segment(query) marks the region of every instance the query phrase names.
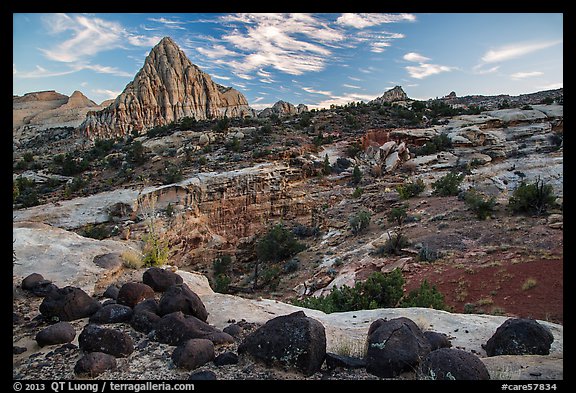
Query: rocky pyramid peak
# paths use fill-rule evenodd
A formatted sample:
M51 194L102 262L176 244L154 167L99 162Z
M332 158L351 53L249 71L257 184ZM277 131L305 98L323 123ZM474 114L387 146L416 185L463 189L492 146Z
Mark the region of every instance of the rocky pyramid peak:
M88 107L97 107L98 105L93 101L89 99L81 92L76 90L69 98L66 104L65 104L60 108L65 109L81 108Z
M120 136L135 131L140 132L153 127L164 125L184 117L191 117L200 120L228 117L238 117L253 116L254 112L248 105L246 98L238 91L230 87L224 87L212 81L211 77L190 61L186 55L170 37L164 37L150 52L145 60L144 65L113 103L101 111L88 114L85 121L80 127L90 138Z
M409 98L400 85L395 87L391 89L386 91L382 96L375 99L371 102L380 103L389 102L387 103L398 101L404 101L409 99Z

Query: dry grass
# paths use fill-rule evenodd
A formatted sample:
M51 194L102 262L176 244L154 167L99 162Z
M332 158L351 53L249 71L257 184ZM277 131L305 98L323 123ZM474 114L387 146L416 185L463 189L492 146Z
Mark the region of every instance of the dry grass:
M537 285L537 280L531 277L525 280L521 287L523 291L529 290Z
M142 255L138 252L134 250L127 250L121 253L121 258L123 259L125 267L133 269L139 269L143 267L144 263L144 261Z
M334 353L342 356L346 356L360 358L364 358L366 354L367 348L367 344L366 340L349 338L350 337L341 337L334 345Z

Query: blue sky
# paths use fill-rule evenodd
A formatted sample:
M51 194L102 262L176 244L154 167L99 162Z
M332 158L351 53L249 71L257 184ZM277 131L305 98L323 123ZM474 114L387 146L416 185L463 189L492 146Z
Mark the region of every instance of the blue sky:
M515 95L563 87L563 13L491 13L299 14L130 14L126 13L96 14L34 14L15 13L13 17L13 94L20 95L33 91L52 90L68 95L78 89L97 103L118 95L133 78L151 49L163 36L170 36L193 62L220 84L234 87L244 94L252 108L261 109L281 100L305 104L312 108L343 104L353 101L370 101L396 85L401 85L410 98L423 100L446 95L454 90L459 96L474 94L488 95L507 94Z

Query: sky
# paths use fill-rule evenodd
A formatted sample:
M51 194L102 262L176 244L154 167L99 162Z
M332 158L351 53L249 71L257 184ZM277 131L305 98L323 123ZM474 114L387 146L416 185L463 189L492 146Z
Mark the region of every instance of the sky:
M165 36L171 37L194 63L221 85L233 87L245 95L250 106L255 109L269 107L279 100L320 108L360 101L368 102L397 85L401 86L410 98L421 100L445 96L454 91L458 96L473 95L523 94L563 87L563 13L392 13L256 14L176 13L149 14L117 13L65 14L13 13L13 95L22 95L32 91L53 90L70 96L77 89L97 103L116 97L135 76L151 49Z

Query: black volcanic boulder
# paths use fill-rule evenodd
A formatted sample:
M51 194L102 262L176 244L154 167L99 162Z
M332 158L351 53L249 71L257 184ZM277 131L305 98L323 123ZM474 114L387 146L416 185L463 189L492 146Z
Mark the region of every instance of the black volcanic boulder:
M237 364L239 361L238 355L233 352L229 351L227 351L220 354L214 358L214 364L219 367L227 365Z
M115 370L117 367L117 362L114 356L101 352L91 352L86 354L78 360L74 368L74 373L77 375L86 375L90 377L95 377L108 370Z
M58 290L58 287L49 280L42 280L38 282L29 290L36 296L39 297L44 297L48 296L51 292Z
M154 298L150 298L140 302L135 306L133 308L133 312L136 313L144 311L150 312L154 314L158 314L159 310L158 303L156 299Z
M163 294L159 302L159 315L163 316L175 312L180 311L185 314L193 316L203 321L206 321L208 317L208 313L200 297L195 293L184 283L183 284L171 285Z
M111 323L115 323L128 322L132 319L133 311L130 307L124 305L116 304L110 304L105 306L104 306L91 316L89 320L90 323L106 324Z
M78 340L80 349L86 352L102 352L117 357L128 357L134 350L133 341L129 335L118 330L103 327L93 324L88 324L80 334Z
M553 334L544 326L540 324L535 320L529 319L516 319L512 318L505 321L496 331L493 336L489 339L484 347L488 356L509 355L549 355L551 345L554 340Z
M111 284L102 295L103 297L116 300L119 292L119 287L114 284Z
M327 352L325 358L327 370L332 370L336 368L355 369L366 368L366 362L363 358L359 358L350 356L340 355L333 353Z
M302 310L291 314L274 318L270 320L250 334L243 340L238 349L239 355L247 354L255 360L269 366L275 366L286 367L297 370L308 377L320 369L326 354L326 338L324 326L318 321L305 315Z
M155 294L153 289L149 286L145 284L141 283L134 282L130 282L123 285L122 286L119 291L116 300L118 304L125 305L131 307L133 307L140 302L146 299L153 298Z
M37 273L32 273L26 277L22 280L21 287L24 290L31 290L38 282L43 281L45 280L43 276L41 274Z
M147 270L143 273L143 277L142 282L148 285L156 291L158 292L162 292L166 291L169 287L173 285L182 284L183 280L181 276L169 270L164 269L156 267L152 267Z
M191 373L188 379L189 380L217 380L217 377L215 373L209 370L201 370L203 371L198 371Z
M432 331L426 331L422 333L426 339L427 339L431 346L431 350L433 351L437 349L444 348L448 348L452 347L451 342L445 334Z
M36 334L35 339L40 347L51 345L68 343L74 340L76 333L75 328L68 322L60 322L49 326Z
M215 359L215 351L213 342L206 339L189 339L177 347L172 354L172 360L176 366L190 370L193 370Z
M95 299L86 294L82 289L75 287L68 286L63 288L50 292L39 306L40 313L46 318L56 318L61 321L69 321L89 317L101 308L101 304Z
M180 311L164 315L156 324L155 327L155 339L162 343L176 346L181 344L190 339L197 338L202 338L210 340L215 344L221 344L234 343L234 338L228 334L223 332L193 316L184 314Z
M490 376L486 367L479 357L471 353L458 349L446 348L442 348L433 351L428 354L421 363L418 372L422 379L447 380L489 380Z
M425 357L431 350L431 345L425 337L418 326L411 320L404 317L389 320L379 319L375 321L370 325L367 338L368 344L366 359L366 371L381 378L392 378L405 371L412 371L416 369L421 359Z
M132 317L130 321L130 325L137 331L144 333L149 333L155 329L157 323L160 321L161 317L154 313L145 310L143 311L133 313Z

